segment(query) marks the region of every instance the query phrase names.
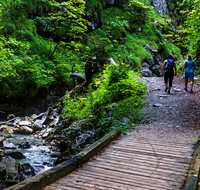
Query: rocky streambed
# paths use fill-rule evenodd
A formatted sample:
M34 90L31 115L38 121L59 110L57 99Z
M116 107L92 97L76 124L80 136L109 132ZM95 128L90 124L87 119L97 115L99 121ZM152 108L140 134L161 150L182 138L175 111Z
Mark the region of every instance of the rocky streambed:
M60 163L69 159L82 150L100 138L99 134L100 130L96 127L96 123L94 123L92 116L88 121L86 119L69 124L65 120L61 113L62 110L58 107L49 107L46 112L23 117L16 117L12 114L8 115L6 121L1 121L0 124L0 189L10 186L40 173Z

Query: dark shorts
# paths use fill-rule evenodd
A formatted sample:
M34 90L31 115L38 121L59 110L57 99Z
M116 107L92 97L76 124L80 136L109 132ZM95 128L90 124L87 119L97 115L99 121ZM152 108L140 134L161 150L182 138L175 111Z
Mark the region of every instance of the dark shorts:
M165 72L164 75L164 79L165 83L168 83L168 79L169 81L169 86L172 86L172 83L174 75L174 71L167 71L169 72Z

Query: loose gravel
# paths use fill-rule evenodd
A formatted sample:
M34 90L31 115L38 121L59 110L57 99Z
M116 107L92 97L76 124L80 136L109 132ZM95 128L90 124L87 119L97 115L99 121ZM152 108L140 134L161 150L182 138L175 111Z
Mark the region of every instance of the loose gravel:
M196 82L193 89L194 93L183 90L184 86L184 80L179 76L175 76L170 94L164 91L165 88L164 83L164 77L142 77L141 79L147 87L146 98L147 104L143 108L145 116L141 124L135 126L134 130L127 134L138 138L143 138L147 140L154 140L167 142L188 143L196 143L198 138L200 134L200 88L198 84L198 76L195 80ZM189 90L189 84L188 87Z

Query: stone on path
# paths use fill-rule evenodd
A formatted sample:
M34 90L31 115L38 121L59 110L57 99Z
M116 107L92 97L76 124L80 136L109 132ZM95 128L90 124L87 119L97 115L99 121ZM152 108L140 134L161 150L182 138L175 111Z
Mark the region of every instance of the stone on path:
M181 89L174 89L175 92L181 92Z
M162 107L163 105L158 103L156 104L154 104L153 107Z
M167 95L159 95L159 97L166 98L170 96Z

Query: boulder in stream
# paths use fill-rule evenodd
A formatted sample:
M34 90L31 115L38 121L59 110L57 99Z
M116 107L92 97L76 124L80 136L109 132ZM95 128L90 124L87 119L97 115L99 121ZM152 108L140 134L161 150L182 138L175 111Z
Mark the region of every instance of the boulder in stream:
M25 126L15 126L14 131L15 134L28 134L26 135L31 134L33 133L33 129L29 128L31 127Z
M16 149L16 146L7 139L4 137L0 137L0 148L3 149Z
M19 166L19 174L18 175L20 179L20 181L22 181L31 177L35 176L35 172L33 167L28 163L25 163Z
M18 151L11 152L13 151L8 151L10 152L6 152L6 156L9 156L15 159L22 159L27 157L25 156L20 152Z
M6 156L2 158L0 164L0 180L4 180L6 176L8 176L14 179L15 178L18 176L18 165L15 160L16 159L9 157L11 156Z
M30 142L22 142L17 144L18 148L23 149L27 149L31 147L32 146L28 143Z

